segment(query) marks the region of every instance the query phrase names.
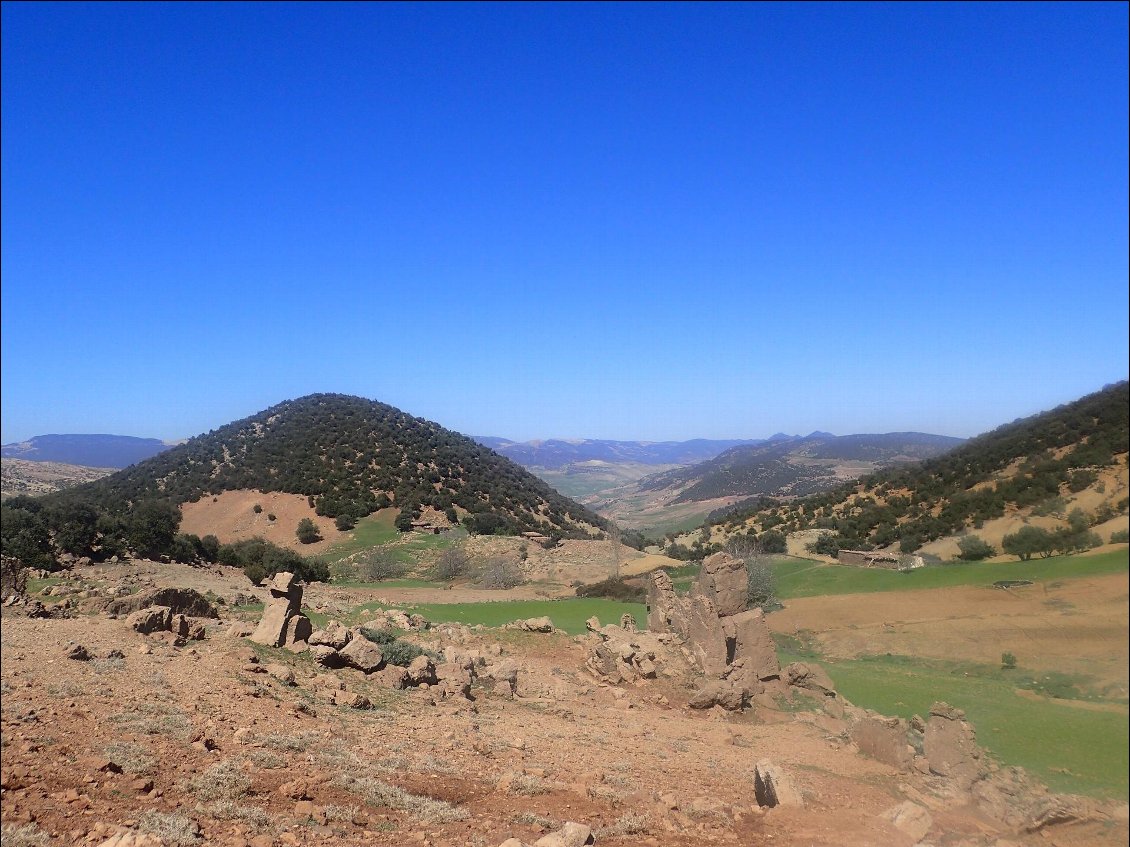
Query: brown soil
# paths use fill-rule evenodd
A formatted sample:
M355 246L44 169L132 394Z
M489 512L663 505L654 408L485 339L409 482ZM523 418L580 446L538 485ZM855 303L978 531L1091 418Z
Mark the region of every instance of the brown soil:
M322 553L347 535L336 529L332 518L317 515L305 496L278 492L263 493L256 490L225 491L218 495L208 495L197 501L182 505L181 532L200 535L213 534L224 544L256 537L261 537L278 545L297 549L305 555ZM323 540L312 544L303 544L297 540L296 531L299 521L309 517L317 526ZM263 509L258 514L253 509L258 503ZM276 516L273 522L268 516L272 514Z
M772 630L783 633L811 632L826 655L848 658L864 654L888 653L991 663L999 662L1002 652L1013 652L1024 668L1088 674L1105 686L1112 686L1110 697L1126 697L1128 682L1127 662L1130 657L1127 605L1130 588L1127 573L1036 584L1007 590L972 587L792 599L768 618Z
M136 634L122 621L99 615L33 621L6 609L3 618L3 822L33 826L59 844L100 844L115 827L154 821L153 813L187 819L200 827L199 845L328 845L421 844L493 847L512 835L530 844L563 821L576 820L597 828L599 845L802 845L816 847L909 847L914 841L880 818L880 813L914 794L906 775L857 753L825 715L760 708L738 715L686 710L688 690L680 679L662 679L617 689L599 683L582 670L585 647L571 637L494 631L471 634L473 648L500 650L523 667L517 700L476 689L474 703L434 702L428 691L394 692L352 671L332 672L351 689L370 698L378 708L362 711L330 705L317 695L311 659L225 636L228 621L210 623L207 639L178 647L163 638ZM1034 835L1007 833L969 807L938 802L929 841L942 846L1125 844L1127 831L1124 821L1056 825ZM249 588L238 571L136 563L79 570L87 585L164 583L197 587L229 599ZM753 798L752 769L769 757L789 774L805 798L805 808L761 809ZM416 796L411 810L368 802L344 787L350 777L384 781ZM208 791L209 769L226 762L234 764L249 781L227 804ZM371 599L372 592L311 585L309 606L346 606ZM325 824L312 820L279 787L302 779L314 804L331 815ZM250 663L252 654L293 667L298 685L283 685ZM442 821L432 800L443 800L465 811L464 820ZM95 658L86 662L63 658L66 647L81 642ZM107 772L106 760L145 774ZM782 612L802 621L798 607ZM518 789L503 787L519 773ZM105 658L117 648L125 658Z

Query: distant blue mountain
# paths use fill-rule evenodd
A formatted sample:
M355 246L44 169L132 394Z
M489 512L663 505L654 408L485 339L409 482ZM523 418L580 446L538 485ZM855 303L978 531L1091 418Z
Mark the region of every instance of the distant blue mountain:
M27 441L0 446L0 456L31 461L56 462L92 467L121 469L158 454L171 446L158 439L104 434L51 434L36 436Z

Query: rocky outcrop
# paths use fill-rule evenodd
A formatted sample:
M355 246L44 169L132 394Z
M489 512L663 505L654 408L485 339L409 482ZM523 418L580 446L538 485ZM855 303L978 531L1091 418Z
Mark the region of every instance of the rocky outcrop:
M931 708L924 735L923 746L930 772L951 779L961 790L968 790L977 780L986 775L987 771L981 755L981 751L976 744L973 727L964 720L964 712L943 702L935 702Z
M883 812L881 817L889 822L896 828L917 842L926 836L933 824L932 818L928 810L924 807L911 801L905 801Z
M903 772L909 771L913 760L914 752L913 747L908 742L909 727L904 719L893 717L888 717L873 713L869 713L852 725L850 732L851 739L862 753Z
M545 616L515 621L505 625L505 629L517 630L521 631L537 633L551 633L555 631L554 625L551 619Z
M585 666L594 675L615 684L640 679L653 679L662 674L670 674L677 668L686 669L686 663L677 656L670 643L672 636L658 636L652 633L611 625L600 627L599 620L594 618L587 622L590 631L599 636L599 641L590 645L587 653Z
M719 683L704 685L694 697L694 708L706 708L710 705L722 705L726 708L740 708L761 690L763 681L779 679L781 672L774 644L761 608L748 609L748 575L744 562L724 553L716 553L706 558L689 596L678 596L666 572L656 571L651 574L648 586L648 623L650 631L660 634L673 634L682 639L692 662L699 670ZM611 663L608 655L593 657L602 667Z
M128 616L140 610L155 606L167 607L175 614L182 614L189 617L206 618L219 618L218 613L214 605L203 595L193 589L172 587L146 590L133 595L111 599L102 607L106 613L122 616Z
M301 614L302 586L291 572L279 572L268 586L271 595L258 625L250 637L252 641L268 646L279 647L302 642L311 635L311 626L308 618Z

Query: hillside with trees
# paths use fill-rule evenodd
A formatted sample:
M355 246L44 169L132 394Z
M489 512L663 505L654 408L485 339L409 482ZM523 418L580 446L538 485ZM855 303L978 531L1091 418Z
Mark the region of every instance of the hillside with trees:
M913 432L838 436L820 432L805 436L775 436L767 443L734 447L705 462L647 477L637 484L641 491L677 491L672 502L679 503L710 500L723 497L745 497L765 495L796 496L827 490L844 481L885 465L908 462L940 455L962 443L963 439Z
M285 402L195 438L103 479L39 499L20 497L4 503L4 548L18 549L38 566L46 566L55 551L80 555L130 549L147 556L168 555L183 561L192 558L195 541L179 534L180 505L227 491L253 489L303 495L318 514L335 518L338 529L351 528L358 519L389 506L398 509L397 526L406 530L427 506L474 533L505 534L534 530L556 538L596 536L606 523L601 517L563 496L519 466L466 437L382 403L345 395L317 394Z
M787 501L767 497L714 516L704 527L696 543L705 552L723 538L738 534L756 537L767 532L786 534L809 530L822 531L812 551L833 556L838 549L890 549L910 554L939 539L959 536L958 556L969 560L1004 552L1026 556L1085 549L1104 541L1091 529L1127 514L1127 456L1130 449L1130 393L1124 381L1053 410L1007 424L975 438L941 456L916 463L887 468L827 492ZM1017 526L999 551L976 536L976 532L990 522L1010 518Z

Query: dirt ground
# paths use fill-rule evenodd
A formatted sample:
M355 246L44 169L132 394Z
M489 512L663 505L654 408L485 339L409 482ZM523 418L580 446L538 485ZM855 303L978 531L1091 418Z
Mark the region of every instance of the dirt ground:
M166 845L412 845L494 847L512 836L530 844L570 820L593 826L599 845L803 845L807 847L908 847L916 842L879 815L920 792L903 773L859 754L824 713L760 707L738 714L687 709L687 679L666 677L613 688L584 672L585 640L561 635L468 630L466 646L516 661L521 669L516 698L476 687L473 701L437 699L429 690L391 691L357 671L316 669L308 656L257 646L226 634L231 618L209 622L207 638L176 647L168 637L139 635L120 620L98 614L66 619L29 619L5 608L2 621L3 824L48 835L52 844L101 844L120 827L164 828ZM923 843L948 847L1124 845L1127 833L1124 817L1048 827L1036 834L1006 832L972 808L932 798L933 827ZM252 592L238 571L137 563L127 566L80 569L85 585L189 585L229 599ZM753 765L767 757L788 773L804 798L804 807L761 808L754 799ZM377 705L365 710L332 705L320 697L328 674ZM311 605L342 606L371 599L371 592L312 585L307 595ZM256 671L272 661L292 668L296 685ZM84 662L63 657L72 645L82 644L93 658ZM785 610L802 623L804 608Z
M207 496L195 502L183 504L180 531L201 536L213 534L223 543L231 543L259 536L280 546L298 549L305 555L321 554L347 535L336 529L333 518L317 515L304 496L279 492L264 493L254 490L235 490ZM297 540L296 531L299 521L309 517L317 526L323 540L312 544L303 544ZM254 509L257 503L263 510L257 514Z
M1086 674L1096 678L1112 698L1127 696L1130 635L1127 610L1130 582L1126 573L1011 588L969 587L791 599L768 619L772 630L786 634L813 633L825 655L848 659L863 654L891 653L960 661L998 663L1002 652L1013 652L1024 668Z

